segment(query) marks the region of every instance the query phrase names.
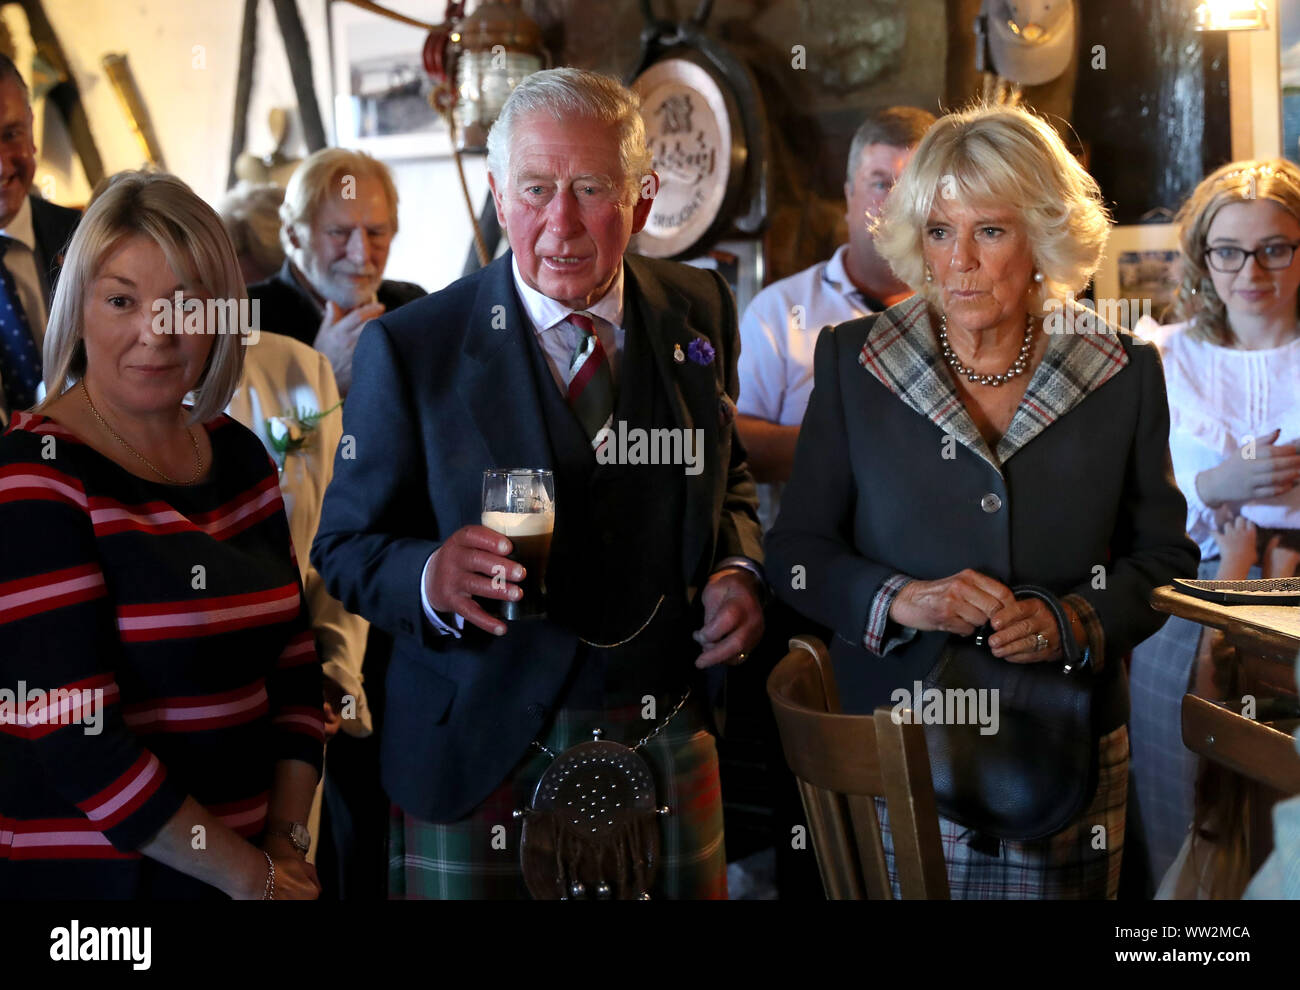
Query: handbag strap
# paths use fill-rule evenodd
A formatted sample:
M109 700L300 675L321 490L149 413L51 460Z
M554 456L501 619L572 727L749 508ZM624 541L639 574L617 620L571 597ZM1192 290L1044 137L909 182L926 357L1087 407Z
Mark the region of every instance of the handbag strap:
M1050 591L1040 586L1025 584L1012 587L1012 592L1018 598L1031 597L1039 599L1045 603L1057 622L1064 661L1064 672L1068 674L1089 667L1090 653L1088 648L1080 646L1076 640L1068 617L1059 599Z

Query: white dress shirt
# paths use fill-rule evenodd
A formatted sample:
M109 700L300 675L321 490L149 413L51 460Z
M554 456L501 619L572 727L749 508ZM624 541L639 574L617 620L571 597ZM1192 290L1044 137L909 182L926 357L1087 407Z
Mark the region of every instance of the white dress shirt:
M48 315L43 284L36 263L36 248L30 198L24 197L20 209L11 223L0 232L3 236L18 243L10 246L4 255L4 263L14 278L21 303L32 329L38 350L43 348L44 333ZM54 259L47 259L47 263L52 263Z
M515 286L523 307L525 316L545 354L558 388L567 396L567 388L572 376L569 366L582 334L566 320L573 309L549 297L524 282L516 258L512 256L512 268ZM613 380L617 382L619 361L626 334L623 324L623 268L620 264L616 279L604 296L584 311L592 316L593 329L606 354Z
M37 269L31 203L29 197L24 197L19 210L11 223L0 232L10 243L1 261L13 276L20 303L27 317L38 353L42 351L48 314L43 283ZM0 428L8 424L10 411L6 407L3 388L0 388ZM44 386L40 383L36 395L38 403L44 398Z

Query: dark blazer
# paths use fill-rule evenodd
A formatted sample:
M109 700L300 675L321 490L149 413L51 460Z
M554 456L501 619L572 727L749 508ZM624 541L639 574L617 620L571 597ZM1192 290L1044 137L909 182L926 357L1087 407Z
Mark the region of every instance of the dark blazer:
M551 619L516 623L499 639L468 625L461 639L436 634L425 620L420 595L422 572L431 553L457 528L480 521L482 471L500 465L554 468L538 389L556 387L548 375L540 384L528 348L537 346L514 287L509 253L486 268L368 325L354 356L354 384L344 411L344 433L354 441L353 458L341 447L311 557L333 595L394 637L382 745L383 782L391 798L408 813L430 821L456 821L477 806L510 772L554 711L578 650L578 633ZM719 275L677 264L628 256L625 265L625 309L647 336L654 367L620 366L620 376L661 375L680 428L703 429L704 471L686 479L686 510L679 522L682 585L693 600L721 558L737 555L762 560L755 491L734 426L738 337L734 300ZM707 339L717 352L711 366L673 360L674 344L685 349L694 339Z
M937 348L926 305L914 296L884 312L822 331L815 351L815 383L780 515L767 539L768 573L775 590L791 607L835 630L832 652L846 710L867 711L888 702L891 691L925 677L948 637L944 632L910 632L885 621L885 581L898 574L931 581L971 568L1008 584L1035 583L1069 599L1102 642L1099 731L1117 728L1128 715L1120 659L1166 620L1147 604L1152 590L1178 576L1195 577L1199 552L1185 534L1185 500L1174 483L1168 449L1169 414L1161 365L1155 347L1111 330L1085 336L1054 335L998 451L989 451L961 402ZM870 625L888 649L882 657L863 646Z
M80 211L51 203L37 196L32 195L28 197L31 204L37 270L44 281L47 308L52 300L67 246L82 215Z
M312 347L321 323L321 309L293 275L290 261L286 259L280 270L269 278L248 287L249 298L259 300L259 316L262 329L292 337ZM425 290L416 284L402 281L382 280L376 297L389 311L426 295Z

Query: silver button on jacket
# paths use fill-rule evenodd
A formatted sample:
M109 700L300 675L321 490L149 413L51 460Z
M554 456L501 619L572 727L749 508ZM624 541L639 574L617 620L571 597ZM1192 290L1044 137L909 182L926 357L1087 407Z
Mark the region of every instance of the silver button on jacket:
M998 495L994 493L987 493L981 500L980 505L983 511L990 514L998 511L1002 505L1002 501Z

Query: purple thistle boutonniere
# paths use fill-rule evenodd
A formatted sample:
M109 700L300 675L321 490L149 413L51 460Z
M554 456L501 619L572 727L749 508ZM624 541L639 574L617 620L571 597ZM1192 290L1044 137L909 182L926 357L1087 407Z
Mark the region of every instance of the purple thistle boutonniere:
M690 360L702 366L706 366L712 363L715 356L715 348L704 338L695 338L688 344L687 353Z

